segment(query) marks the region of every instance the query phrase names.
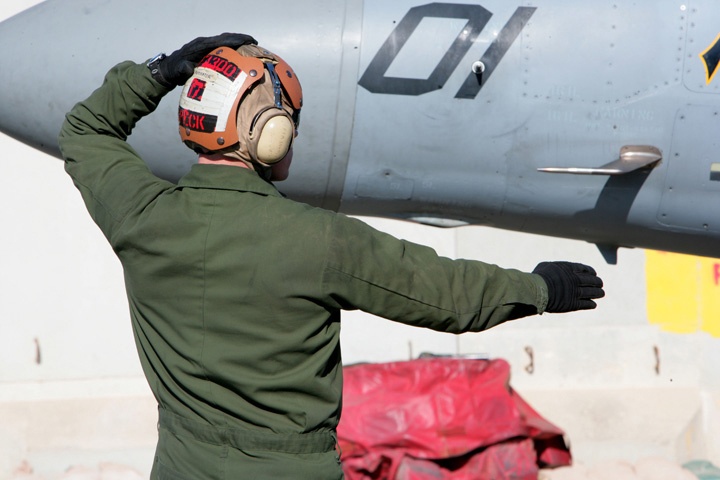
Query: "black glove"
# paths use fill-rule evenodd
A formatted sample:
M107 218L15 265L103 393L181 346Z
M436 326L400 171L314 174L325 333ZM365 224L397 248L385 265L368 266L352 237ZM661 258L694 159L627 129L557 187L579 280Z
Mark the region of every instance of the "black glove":
M602 288L604 284L592 267L578 263L564 262L541 262L532 272L541 276L547 284L549 297L546 311L552 313L568 312L578 310L596 309L596 304L592 299L602 298L605 294Z
M169 88L184 84L192 75L197 64L209 53L217 47L224 46L235 48L249 44L257 44L256 40L249 35L233 33L225 33L212 37L199 37L191 41L168 56L160 59L156 65L150 64L152 75L161 84Z

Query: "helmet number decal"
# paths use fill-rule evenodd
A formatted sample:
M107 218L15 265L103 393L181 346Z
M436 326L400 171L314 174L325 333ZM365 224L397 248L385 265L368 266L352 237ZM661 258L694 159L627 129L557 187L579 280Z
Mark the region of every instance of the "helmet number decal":
M207 82L199 79L198 78L194 78L188 90L187 97L197 101L201 101L204 92L207 84Z

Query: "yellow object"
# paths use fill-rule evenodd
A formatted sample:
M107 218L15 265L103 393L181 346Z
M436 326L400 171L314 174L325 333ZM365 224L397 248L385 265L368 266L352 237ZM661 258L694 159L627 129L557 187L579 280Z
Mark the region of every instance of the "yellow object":
M659 325L663 330L676 333L691 333L702 331L720 338L720 259L716 259L648 250L646 256L647 307L649 323Z

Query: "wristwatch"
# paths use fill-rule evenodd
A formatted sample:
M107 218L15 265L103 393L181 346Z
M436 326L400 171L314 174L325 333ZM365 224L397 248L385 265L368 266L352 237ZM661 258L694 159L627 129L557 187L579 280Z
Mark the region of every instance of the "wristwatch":
M171 89L175 87L175 85L167 80L163 75L160 67L160 63L168 57L164 53L160 53L149 60L146 64L150 71L152 78L166 88Z
M164 53L159 53L150 59L146 64L149 69L150 69L151 73L154 77L159 74L159 63L167 57Z

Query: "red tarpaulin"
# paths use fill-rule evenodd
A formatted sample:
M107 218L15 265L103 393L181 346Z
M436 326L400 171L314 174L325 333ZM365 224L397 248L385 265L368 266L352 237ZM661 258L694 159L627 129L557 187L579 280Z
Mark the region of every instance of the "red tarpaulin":
M478 360L447 358L430 358L404 362L356 365L344 368L344 395L342 416L338 431L346 480L392 479L405 480L433 479L472 480L537 479L539 467L568 466L571 462L570 452L563 439L563 431L546 421L515 393L509 385L510 367L505 360Z

